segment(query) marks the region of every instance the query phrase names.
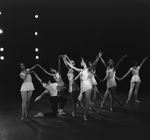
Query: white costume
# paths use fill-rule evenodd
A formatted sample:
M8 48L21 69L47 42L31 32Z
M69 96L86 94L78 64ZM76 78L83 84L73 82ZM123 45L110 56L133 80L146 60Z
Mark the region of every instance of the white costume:
M80 93L78 99L79 100L81 101L83 95L81 94L83 93L91 89L92 89L92 83L90 77L89 79L90 72L88 72L88 69L83 69L85 70L81 70L80 75Z
M139 66L136 68L130 68L131 71L133 75L130 82L141 82L139 75L139 74L140 67Z
M67 74L68 79L69 83L69 93L71 93L73 91L79 90L79 88L74 79L74 74L72 69L70 69Z
M107 76L107 88L111 88L117 86L117 84L115 80L115 78L116 70L115 72L113 68L109 69L108 68L106 72Z
M21 87L20 91L31 91L35 90L34 86L32 82L32 79L31 74L28 74L26 78L25 80L24 78L24 81ZM25 76L27 73L28 71L29 72L29 69L25 69L27 70L27 72L21 72L20 75L21 76Z
M43 87L45 87L49 92L50 96L54 96L53 97L57 96L58 92L57 87L58 87L58 83L54 83L48 84L43 83Z

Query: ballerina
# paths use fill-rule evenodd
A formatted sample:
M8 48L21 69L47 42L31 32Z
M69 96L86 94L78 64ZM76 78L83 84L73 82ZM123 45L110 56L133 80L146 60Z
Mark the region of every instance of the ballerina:
M36 73L34 71L34 74L37 79L45 89L45 91L35 99L35 102L39 100L45 95L46 95L48 92L50 96L50 100L52 107L52 114L51 112L49 113L41 113L41 112L34 116L35 117L42 117L46 116L51 117L56 117L58 110L58 103L61 103L59 114L60 115L65 114L65 112L63 111L65 104L66 106L67 98L62 97L58 97L58 89L60 90L62 89L59 89L58 83L54 82L56 83L51 83L51 82L48 78L47 83L42 81Z
M25 117L27 117L27 112L30 102L30 100L32 96L32 94L35 89L33 84L32 81L31 70L32 72L33 68L34 70L37 65L35 65L31 68L26 69L24 63L20 63L21 72L20 75L21 79L23 79L23 83L20 90L21 91L22 103L22 115L21 120L24 120Z
M66 87L64 81L62 79L60 71L60 66L58 66L58 71L54 69L50 68L50 70L52 73L49 72L45 70L42 66L38 65L47 75L52 76L53 76L54 80L58 83L59 90L58 91L58 96L61 96L62 97L64 92L66 89ZM60 64L60 55L58 58ZM59 103L59 108L61 106ZM59 112L59 109L58 110Z
M120 80L120 79L116 77L116 71L121 61L123 61L124 58L128 56L126 55L125 55L117 62L115 66L114 67L114 63L112 59L110 59L107 61L107 65L105 62L102 57L102 56L101 54L100 58L102 62L106 68L107 69L106 71L106 75L104 79L103 80L104 82L107 78L107 88L105 93L104 94L103 99L101 103L101 107L102 109L105 102L107 96L109 95L110 99L111 99L110 110L111 111L113 111L113 105L116 100L120 105L122 108L123 106L116 94L115 95L117 84L115 80L115 78L119 80Z
M67 58L69 62L70 63L74 66L75 66L75 62L74 61L69 59L67 55L66 54L66 59L62 56L63 60L65 64L68 69L68 71L67 75L69 83L69 87L68 91L71 95L73 103L72 115L74 118L76 111L76 109L78 105L77 102L77 98L79 94L79 88L75 80L75 73L74 69L72 69L67 63L66 61Z
M139 72L143 64L148 57L147 57L145 58L144 58L142 62L141 62L139 66L137 66L137 62L134 62L133 67L131 67L128 71L121 79L122 80L123 79L131 72L133 76L132 77L130 83L130 89L128 94L128 98L126 102L126 105L128 103L132 95L134 89L134 99L136 103L140 103L140 102L137 98L138 94L138 90L140 86L141 80L140 79Z
M101 55L100 52L97 57L92 66L88 68L86 63L82 58L81 62L81 66L83 66L83 69L81 69L74 67L71 63L66 60L65 60L67 64L73 69L79 72L80 72L78 76L74 79L78 79L76 78L80 77L80 93L78 99L81 103L81 100L84 92L86 104L83 118L84 118L85 121L87 121L87 117L89 106L101 117L99 113L100 113L100 112L96 110L95 106L92 104L90 98L91 100L91 95L92 85L90 77L89 77L91 72L90 72L96 64L98 61ZM66 59L67 56L65 54L64 57Z
M96 93L99 93L100 95L99 89L98 91L97 84L98 84L95 78L96 68L96 64L95 66L91 71L92 73L91 74L92 88L92 96L91 94L92 98L91 96L91 101L94 105L96 98ZM92 65L92 63L90 60L88 64L89 64L89 67L93 66ZM101 93L101 97L102 99L102 95Z

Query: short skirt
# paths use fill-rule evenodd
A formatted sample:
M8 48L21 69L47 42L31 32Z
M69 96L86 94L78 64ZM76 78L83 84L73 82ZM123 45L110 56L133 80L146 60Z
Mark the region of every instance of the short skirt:
M34 86L32 82L24 82L21 87L20 91L31 91L35 90Z
M130 82L141 82L139 75L133 75Z
M81 80L80 89L80 94L89 90L92 89L92 85L90 80L83 80L82 82Z
M107 88L111 88L117 86L117 84L115 80L116 79L111 78L113 79L107 79Z

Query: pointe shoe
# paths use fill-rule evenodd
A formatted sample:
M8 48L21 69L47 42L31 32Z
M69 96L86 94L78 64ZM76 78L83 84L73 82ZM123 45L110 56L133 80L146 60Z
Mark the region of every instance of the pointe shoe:
M137 100L134 101L137 103L141 103L141 101Z
M91 107L89 107L89 110L93 111L93 108Z
M58 114L61 115L63 115L67 113L62 110L64 109L60 109L59 111L58 109Z
M83 120L84 118L84 121L87 121L87 118L84 114Z
M75 117L75 112L72 112L72 117Z
M124 104L120 103L120 106L123 110L124 108Z
M101 103L101 108L103 108L104 104L105 103Z
M98 115L98 117L102 118L100 111L96 111L96 112Z
M26 112L25 115L26 119L28 116Z
M41 112L39 113L33 117L36 117L34 118L43 117L43 114Z
M24 114L22 114L21 119L22 122L25 118Z
M110 109L111 113L113 110L113 108L111 106Z
M128 103L130 99L128 99L125 104L129 104Z

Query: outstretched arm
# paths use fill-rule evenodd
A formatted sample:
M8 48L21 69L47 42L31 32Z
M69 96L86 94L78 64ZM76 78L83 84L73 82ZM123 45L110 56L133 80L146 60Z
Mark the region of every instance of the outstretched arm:
M33 67L29 68L29 71L31 71L35 69L39 64L34 65Z
M40 68L47 74L51 76L54 76L55 74L50 73L46 71L43 67L39 65Z
M121 80L125 78L131 71L131 69L129 69L127 73L121 78L119 79Z
M104 82L107 78L108 76L107 73L103 80L100 81Z
M117 63L114 67L114 70L116 70L121 62L123 61L126 56L127 58L127 55L124 55Z
M148 57L146 57L146 59L145 57L139 66L140 68L142 66L145 61Z

